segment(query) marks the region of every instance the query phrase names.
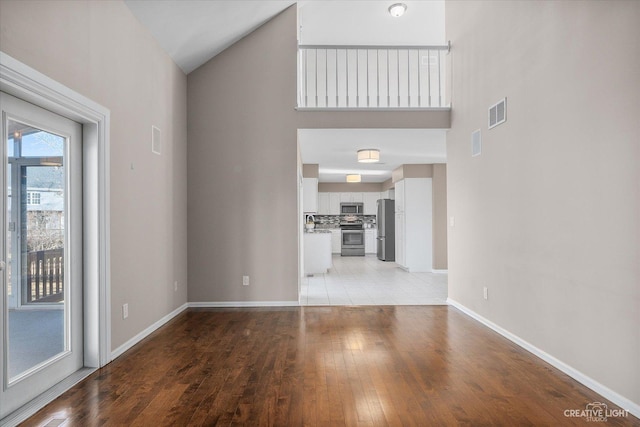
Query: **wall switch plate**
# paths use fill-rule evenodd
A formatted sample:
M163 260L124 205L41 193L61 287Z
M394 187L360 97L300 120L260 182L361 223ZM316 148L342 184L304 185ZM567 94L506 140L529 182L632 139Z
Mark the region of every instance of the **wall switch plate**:
M449 224L451 228L454 228L455 226L455 220L454 216L451 216L449 220Z
M127 318L129 313L128 312L128 303L124 303L122 307L122 315L123 319L125 319Z
M174 292L178 290L178 281L175 281L174 284Z
M485 287L483 289L483 296L485 300L488 300L488 289L489 288Z
M249 276L245 275L244 277L243 275L243 280L242 282L243 286L249 286L250 282L249 280Z

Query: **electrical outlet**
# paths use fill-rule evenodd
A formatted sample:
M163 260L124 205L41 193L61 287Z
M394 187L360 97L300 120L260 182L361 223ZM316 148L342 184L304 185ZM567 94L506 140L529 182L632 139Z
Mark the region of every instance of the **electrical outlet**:
M178 281L175 281L174 284L174 292L178 291Z
M249 276L245 275L244 277L243 275L243 283L242 281L243 286L249 286L250 283Z
M124 303L122 307L122 315L123 319L126 319L128 317L129 313L128 307L128 303Z
M485 300L488 300L488 289L489 288L485 287L483 289L483 295Z

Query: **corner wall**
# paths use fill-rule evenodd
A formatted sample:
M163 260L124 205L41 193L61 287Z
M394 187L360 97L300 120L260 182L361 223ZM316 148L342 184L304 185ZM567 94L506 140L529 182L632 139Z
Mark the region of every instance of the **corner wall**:
M189 302L270 301L298 302L297 183L297 129L294 109L296 97L296 6L283 12L188 75L188 119L189 139L188 164ZM251 284L242 287L242 275L249 275Z
M124 3L119 1L4 1L0 2L0 50L53 79L111 110L110 146L111 180L111 317L112 351L186 302L187 275L186 208L186 76L159 47L151 36L133 16ZM150 138L152 124L162 130L162 156L152 154ZM122 320L121 309L123 303L129 303L129 318ZM174 292L174 281L179 281L179 290Z
M448 216L455 216L455 227L449 229L449 296L454 300L636 404L640 404L640 223L640 143L640 89L638 75L640 68L640 3L631 1L477 2L447 1L446 6L447 37L452 41L453 91L452 127L447 136L448 166ZM507 122L488 131L487 108L507 96ZM470 157L470 134L479 127L482 131L482 155ZM483 286L489 287L489 300L483 300Z

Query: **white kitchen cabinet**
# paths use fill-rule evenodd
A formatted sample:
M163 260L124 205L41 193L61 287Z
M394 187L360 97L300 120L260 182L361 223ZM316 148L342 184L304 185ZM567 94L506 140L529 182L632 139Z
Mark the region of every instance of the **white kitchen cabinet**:
M342 193L329 193L329 214L332 215L340 215L340 194Z
M326 273L332 265L331 250L331 233L317 232L312 232L308 233L304 233L304 271L305 275L319 274Z
M317 213L318 209L318 178L303 178L303 212L308 213Z
M330 206L329 193L323 192L319 192L318 195L318 214L325 215L330 215Z
M381 194L376 192L363 192L364 208L364 215L377 215L377 200L381 198Z
M334 254L340 254L341 252L341 230L339 229L332 229L331 232L332 235L331 240L331 252Z
M373 254L377 253L377 229L365 229L365 253Z
M364 198L362 192L343 192L338 194L340 194L340 202L343 203L347 202L352 202L363 203Z
M408 178L396 183L395 191L396 199L396 223L395 227L396 235L396 263L412 272L431 272L432 266L432 178Z

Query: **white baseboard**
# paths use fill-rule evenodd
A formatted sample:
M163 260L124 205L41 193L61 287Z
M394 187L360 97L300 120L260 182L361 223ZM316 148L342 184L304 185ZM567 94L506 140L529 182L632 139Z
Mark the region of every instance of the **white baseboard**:
M553 366L587 387L629 412L629 413L640 418L640 405L619 394L558 359L485 318L456 301L449 298L447 300L448 304L454 307L508 339Z
M139 333L111 352L111 359L112 361L124 353L156 330L185 310L189 307L187 302L170 313L166 315Z
M432 269L432 273L437 274L448 274L448 269Z
M213 301L214 302L189 302L188 305L191 308L234 308L257 307L287 307L298 306L300 305L299 301L221 301L217 302Z

